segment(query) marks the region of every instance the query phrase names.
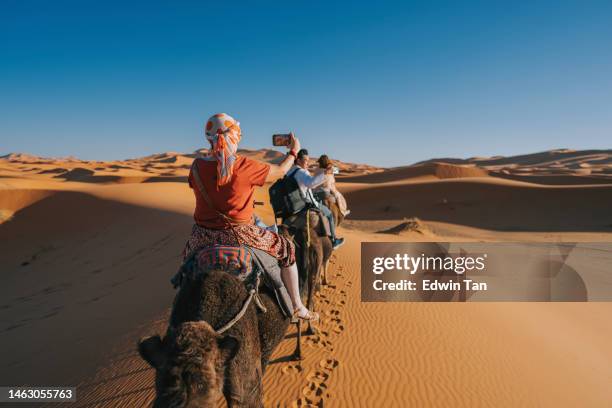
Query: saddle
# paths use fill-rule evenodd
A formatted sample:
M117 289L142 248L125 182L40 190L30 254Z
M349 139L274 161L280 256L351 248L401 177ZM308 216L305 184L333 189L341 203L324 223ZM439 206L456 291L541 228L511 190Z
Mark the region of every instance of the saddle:
M316 232L319 237L331 236L331 231L328 218L323 215L318 208L312 206L299 213L284 219L283 222L287 227L296 229L297 230L305 230L307 225L308 225Z
M254 289L258 292L262 284L274 293L278 304L285 317L292 317L292 304L288 293L282 281L280 267L276 258L258 249L245 246L230 246L216 245L210 247L206 247L196 251L187 258L171 280L175 289L190 281L194 281L209 270L222 270L234 276L244 283L247 291ZM259 303L260 309L265 312L265 308Z

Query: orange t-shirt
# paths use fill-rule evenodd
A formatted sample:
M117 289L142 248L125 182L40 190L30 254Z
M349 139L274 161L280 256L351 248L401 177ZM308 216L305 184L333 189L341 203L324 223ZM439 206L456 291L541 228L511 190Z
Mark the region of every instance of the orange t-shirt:
M270 170L270 165L244 157L238 156L234 166L232 179L229 183L218 188L216 184L217 174L216 169L217 163L213 160L198 160L198 166L200 177L210 199L217 210L230 217L245 223L250 223L253 216L253 195L255 186L263 186ZM196 205L194 216L196 223L207 228L218 229L227 228L227 224L214 210L210 208L205 200L198 191L197 185L193 179L192 171L189 173L189 185L194 191L196 199Z

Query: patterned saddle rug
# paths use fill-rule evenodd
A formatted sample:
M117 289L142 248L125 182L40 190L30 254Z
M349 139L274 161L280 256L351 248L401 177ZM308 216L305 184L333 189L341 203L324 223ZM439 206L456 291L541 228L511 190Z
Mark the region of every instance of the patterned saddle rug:
M225 270L239 278L240 280L245 281L253 271L253 258L252 253L242 246L241 247L219 246L221 245L202 249L196 253L196 260L199 266L206 266L218 268Z
M212 268L225 271L230 274L235 276L246 284L251 284L255 283L257 276L253 276L254 272L253 255L249 249L243 246L238 247L232 246L217 245L209 247L201 248L188 257L172 280L174 287L179 287L184 279L193 279L204 270Z

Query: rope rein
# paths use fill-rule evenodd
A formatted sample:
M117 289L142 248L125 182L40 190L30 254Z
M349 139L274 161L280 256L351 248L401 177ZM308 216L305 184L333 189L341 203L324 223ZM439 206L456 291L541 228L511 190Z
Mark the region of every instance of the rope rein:
M232 327L243 317L247 310L252 300L256 294L256 289L254 288L249 291L249 295L245 301L241 309L233 319L232 319L226 324L217 330L216 331L217 334L221 334L228 330Z
M261 276L257 275L254 287L249 290L249 294L242 307L240 311L236 315L236 316L223 326L220 329L216 330L216 334L221 334L228 330L232 327L243 317L247 310L251 302L254 301L257 308L259 308L262 313L266 313L267 309L263 303L261 299L259 293L260 277ZM260 263L259 260L255 254L253 254L262 272L263 268Z
M306 221L307 239L307 248L311 247L310 246L311 237L310 236L310 211L308 208L306 211Z

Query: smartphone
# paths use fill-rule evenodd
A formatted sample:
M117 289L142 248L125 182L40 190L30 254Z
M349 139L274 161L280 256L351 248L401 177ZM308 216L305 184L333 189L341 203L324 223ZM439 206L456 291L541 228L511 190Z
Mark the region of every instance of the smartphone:
M338 167L334 166L333 165L332 172L335 176L336 175L340 173L340 169Z
M275 134L272 136L272 140L273 146L289 146L289 145L291 141L291 134Z

